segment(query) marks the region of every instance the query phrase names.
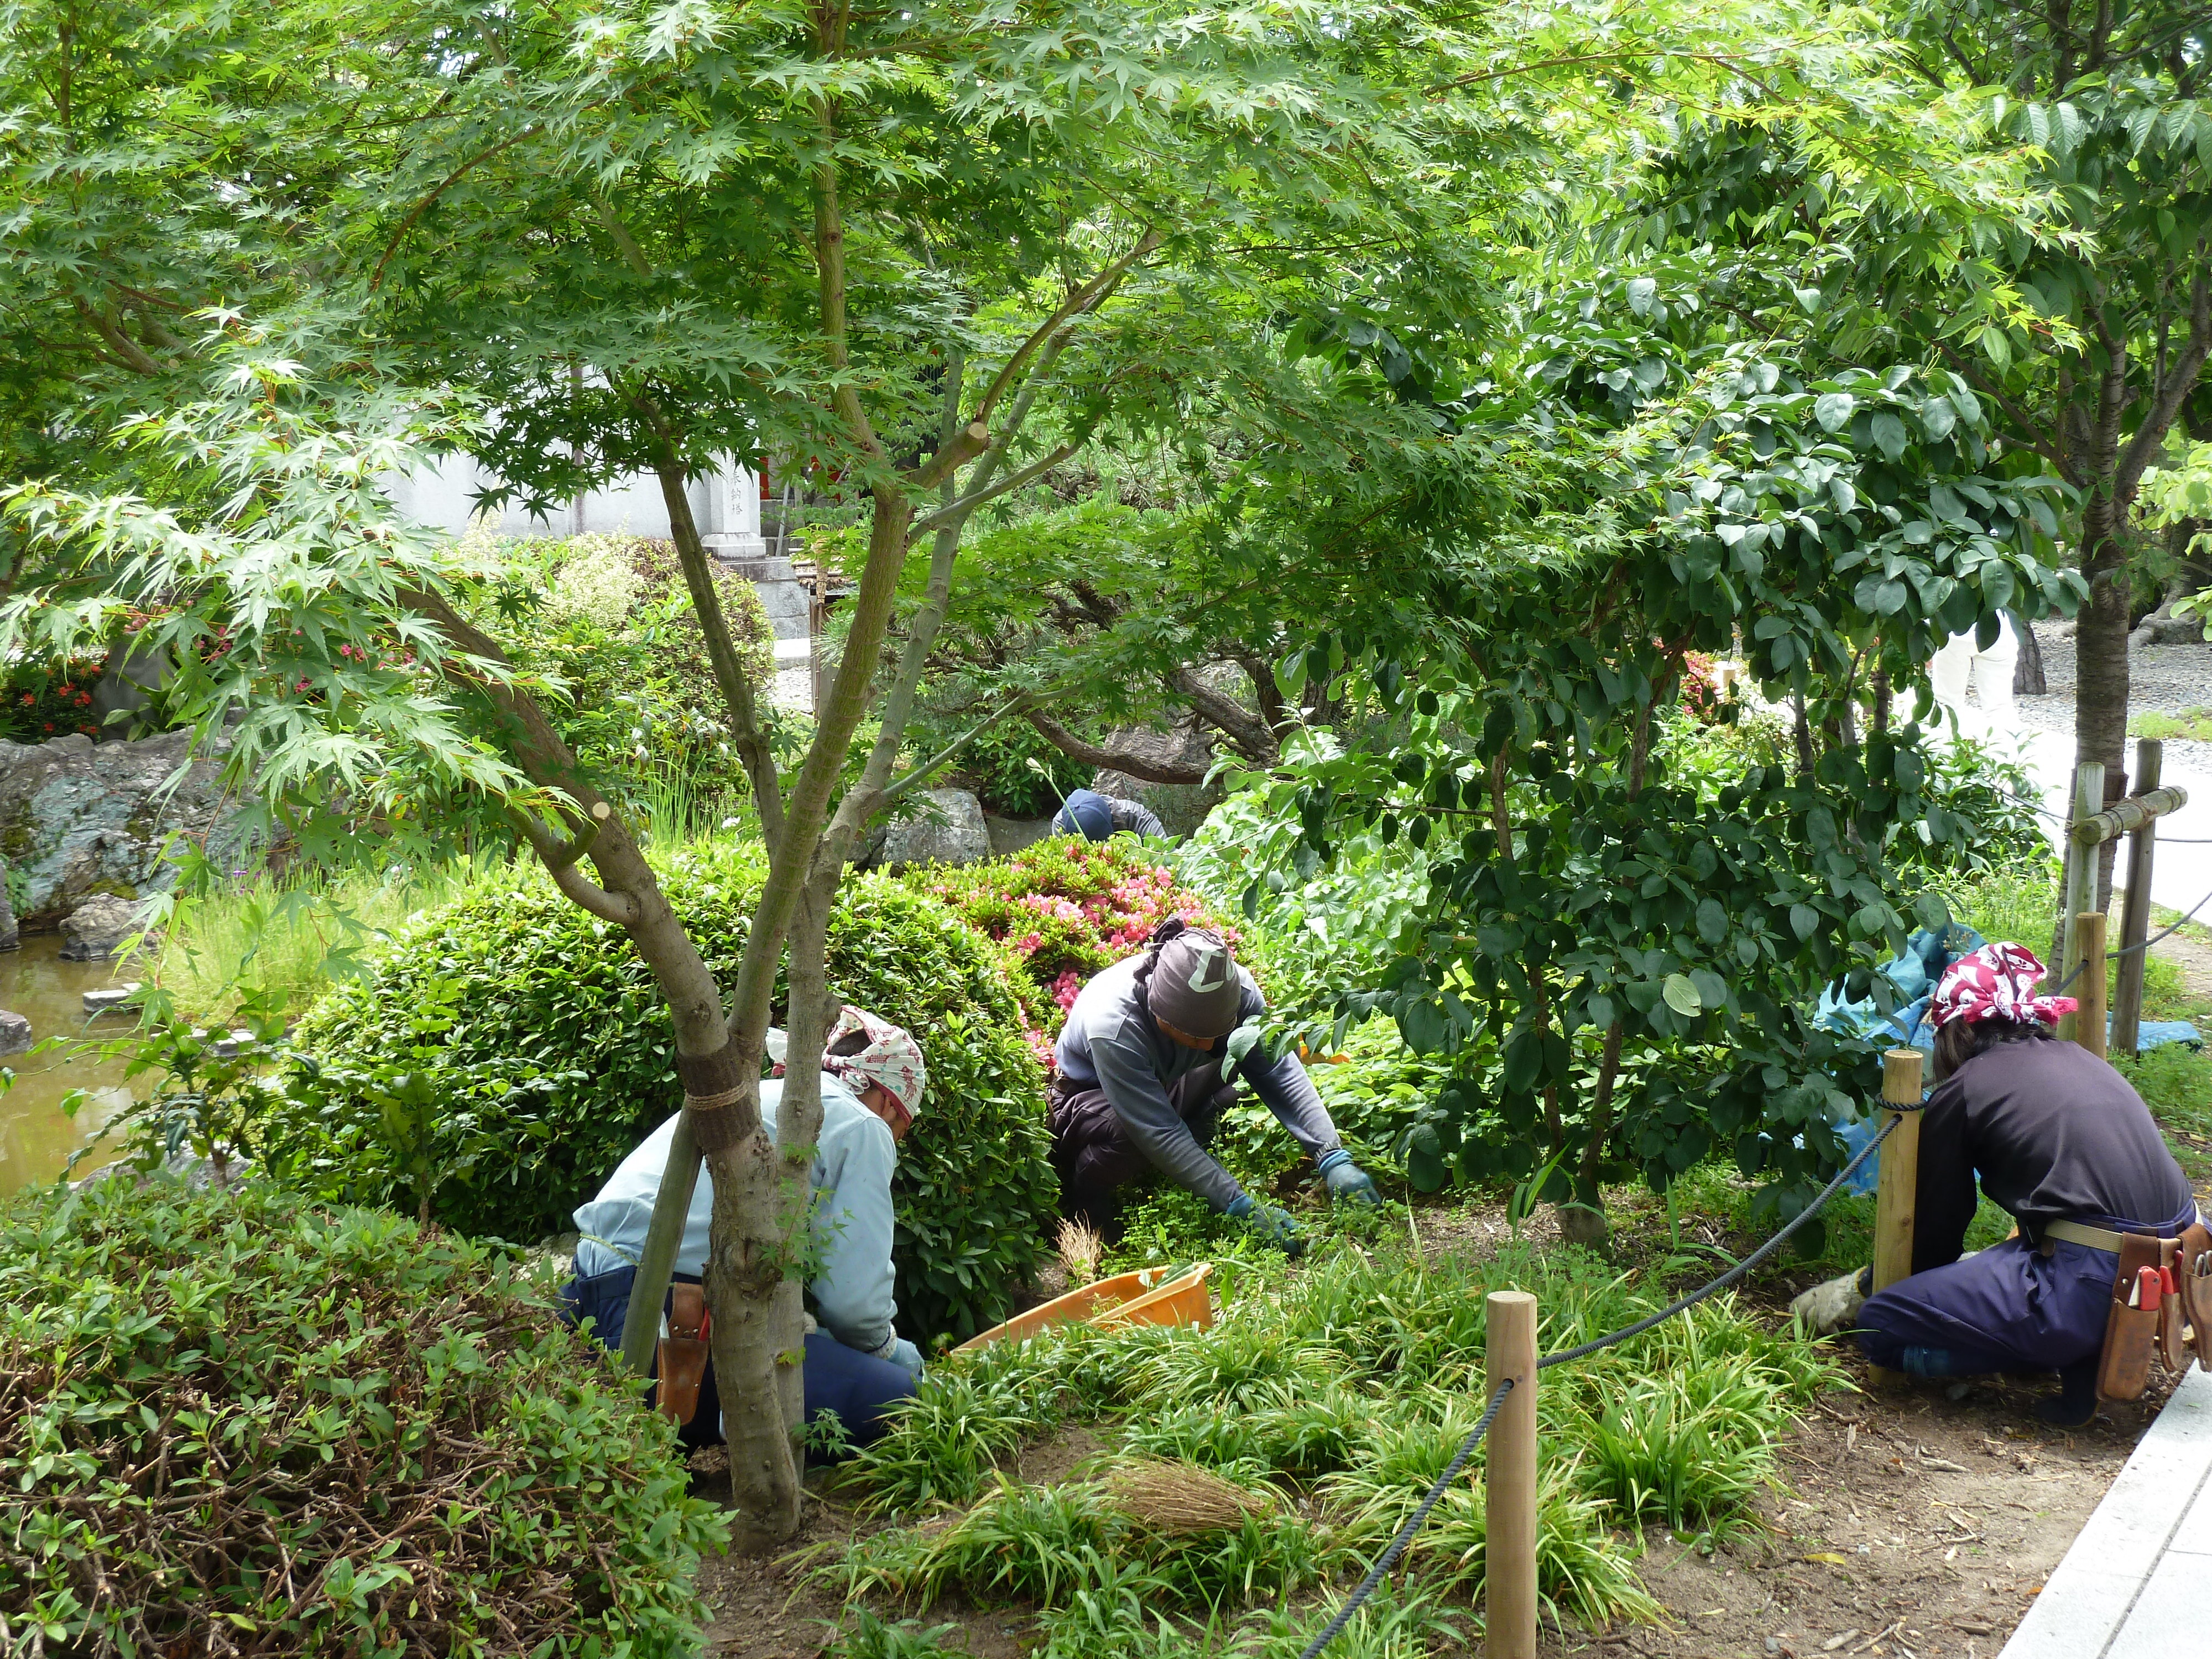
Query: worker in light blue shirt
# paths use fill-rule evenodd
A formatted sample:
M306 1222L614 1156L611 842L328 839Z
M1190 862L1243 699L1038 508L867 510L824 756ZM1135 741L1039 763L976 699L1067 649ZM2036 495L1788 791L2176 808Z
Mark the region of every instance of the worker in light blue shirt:
M832 1031L823 1058L823 1121L809 1182L815 1198L812 1227L820 1267L807 1285L817 1326L805 1338L805 1372L808 1419L834 1412L853 1444L875 1437L889 1405L910 1395L923 1366L918 1348L896 1334L891 1251L894 1222L890 1186L898 1147L921 1103L925 1073L920 1048L906 1030L848 1006ZM578 1321L588 1316L603 1342L618 1340L678 1119L672 1115L629 1156L592 1201L577 1209L576 1276L562 1293ZM675 1263L675 1285L697 1285L703 1279L713 1202L712 1179L701 1171ZM720 1404L709 1368L700 1384L697 1407L681 1431L693 1448L720 1440ZM762 1083L760 1109L764 1127L773 1137L784 1082L779 1077Z

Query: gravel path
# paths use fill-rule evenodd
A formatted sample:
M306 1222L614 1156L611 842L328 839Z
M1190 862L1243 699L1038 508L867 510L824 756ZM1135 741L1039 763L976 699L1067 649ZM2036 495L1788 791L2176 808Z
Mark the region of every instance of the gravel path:
M2131 653L2130 713L2158 712L2176 714L2212 707L2212 642L2143 647ZM2075 684L2075 637L2071 622L2045 622L2034 625L2049 689L2046 696L2017 697L2015 704L2020 726L2028 731L2072 738ZM2212 774L2212 744L2170 738L2165 744L2166 767Z

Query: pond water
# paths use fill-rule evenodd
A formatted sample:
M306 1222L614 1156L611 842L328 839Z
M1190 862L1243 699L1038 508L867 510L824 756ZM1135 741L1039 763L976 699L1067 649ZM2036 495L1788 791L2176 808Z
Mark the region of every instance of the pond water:
M126 1061L49 1050L13 1056L1 1062L15 1072L13 1085L0 1094L0 1194L61 1175L72 1154L86 1145L131 1095L122 1084ZM114 964L64 962L58 934L26 935L20 951L0 953L0 1007L29 1018L35 1043L54 1037L94 1038L121 1034L130 1029L129 1018L112 1015L88 1022L82 1012L82 994L114 983ZM77 1087L96 1091L73 1120L61 1110L62 1097ZM79 1176L112 1159L113 1150L102 1147L77 1165Z

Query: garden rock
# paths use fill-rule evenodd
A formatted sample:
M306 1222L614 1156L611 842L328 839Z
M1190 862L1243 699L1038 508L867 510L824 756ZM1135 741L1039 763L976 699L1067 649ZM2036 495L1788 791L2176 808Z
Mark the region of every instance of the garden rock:
M2203 620L2193 617L2178 617L2163 607L2142 619L2129 636L2130 648L2138 650L2148 646L2203 643L2206 641Z
M931 863L964 865L988 860L994 851L979 798L969 790L941 789L927 791L915 816L889 827L880 854L881 863L894 869Z
M0 1010L0 1057L24 1053L32 1046L33 1040L33 1028L27 1016L10 1011Z
M139 988L139 981L130 981L120 985L84 992L82 998L83 1011L88 1018L119 1010Z
M153 901L132 901L102 893L72 911L63 924L64 943L60 955L63 961L98 962L112 959L125 940L145 930L155 905Z
M0 860L0 951L14 951L20 948L20 935L18 924L8 894L7 883L7 866L4 860Z
M222 787L219 759L189 757L190 734L180 731L137 741L95 744L80 732L34 746L0 742L0 853L19 880L19 921L33 930L51 929L97 894L137 895L168 887L174 877L164 848L173 833L222 859L233 859L243 848L242 815L248 805Z
M1052 833L1053 817L1014 818L987 814L986 829L991 854L996 857L1006 857L1043 839Z

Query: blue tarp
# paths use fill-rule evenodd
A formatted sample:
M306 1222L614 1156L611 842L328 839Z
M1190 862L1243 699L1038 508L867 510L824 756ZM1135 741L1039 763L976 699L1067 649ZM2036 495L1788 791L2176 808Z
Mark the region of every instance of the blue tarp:
M1891 981L1903 1004L1892 1015L1881 1015L1871 995L1851 1003L1842 1000L1840 979L1825 990L1815 1010L1815 1023L1832 1030L1892 1044L1917 1047L1932 1055L1934 1035L1924 1017L1935 988L1951 961L1987 942L1975 930L1954 922L1940 933L1921 928L1910 935L1905 953L1883 964L1881 972ZM2143 1022L2139 1025L2138 1052L2178 1041L2201 1047L2204 1037L2191 1021ZM1835 1128L1849 1155L1855 1156L1878 1130L1876 1117L1871 1113ZM1875 1190L1880 1161L1879 1152L1857 1171L1845 1189L1862 1195Z

